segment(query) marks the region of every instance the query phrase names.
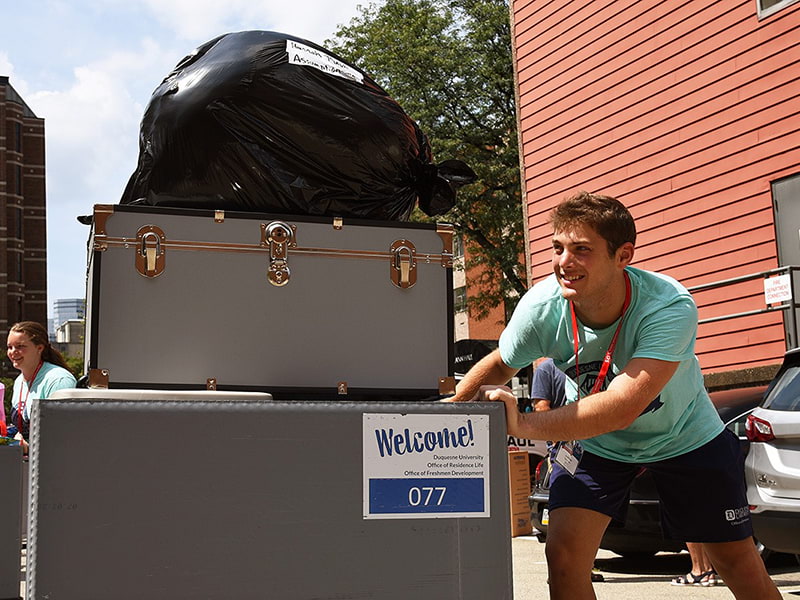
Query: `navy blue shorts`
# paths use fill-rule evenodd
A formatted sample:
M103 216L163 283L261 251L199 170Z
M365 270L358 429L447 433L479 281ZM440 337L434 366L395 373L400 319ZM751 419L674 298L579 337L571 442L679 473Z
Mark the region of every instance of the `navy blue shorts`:
M637 464L627 463L606 459L585 451L574 478L554 462L550 483L549 510L565 507L576 507L590 509L611 517L614 523L624 522L628 504L630 485L643 466L652 473L660 498L661 524L665 537L681 541L700 542L724 542L745 539L753 535L743 471L744 459L736 436L730 430L726 429L715 438L701 447L680 456L657 462Z

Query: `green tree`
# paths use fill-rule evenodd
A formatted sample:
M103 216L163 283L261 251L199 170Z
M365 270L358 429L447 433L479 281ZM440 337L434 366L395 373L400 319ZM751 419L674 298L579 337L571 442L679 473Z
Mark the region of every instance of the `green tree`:
M466 162L479 175L476 182L460 189L455 207L440 219L452 222L474 256L468 266L481 264L486 267L481 283L485 291L469 298L470 311L476 318L485 318L489 309L504 302L507 314L526 289L525 267L521 262L524 249L513 70L508 3L504 0L386 0L382 3L359 7L359 14L347 25L340 26L325 46L370 74L419 125L429 138L436 162L455 157ZM425 218L418 210L415 218Z
M2 377L0 381L5 387L3 398L3 407L5 411L6 419L9 419L11 415L12 400L14 379L10 378Z
M83 374L84 362L83 357L79 356L72 356L64 353L63 357L69 369L76 378L80 378Z

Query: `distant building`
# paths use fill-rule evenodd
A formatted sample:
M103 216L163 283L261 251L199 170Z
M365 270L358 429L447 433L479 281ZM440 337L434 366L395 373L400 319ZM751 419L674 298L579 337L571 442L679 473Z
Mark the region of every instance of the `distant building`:
M85 317L85 305L86 303L84 298L70 298L68 299L58 299L54 301L54 324L56 328L68 320L83 320Z
M85 305L86 303L84 298L70 298L66 299L56 299L53 304L54 314L53 318L48 319L48 332L51 343L64 342L64 339L70 337L69 333L65 333L65 326L71 327L73 332L71 337L75 338L76 334L74 332L75 325L73 323L78 321L82 322L85 318ZM69 354L75 356L83 353L81 348L81 352L77 354L73 351L69 351ZM80 334L83 337L83 328Z
M82 319L70 319L62 322L56 329L56 338L54 344L57 349L64 355L83 359L84 351L85 321Z
M485 267L478 267L464 268L469 258L468 251L461 239L457 237L454 249L454 258L455 266L453 275L454 287L454 327L455 341L472 340L497 340L504 327L506 322L504 306L500 305L491 310L488 316L480 320L475 318L468 309L468 298L473 294L480 293L480 286L476 283L479 279L479 271Z
M44 119L38 118L11 85L7 76L0 76L0 329L4 339L10 325L24 319L47 324L47 282Z

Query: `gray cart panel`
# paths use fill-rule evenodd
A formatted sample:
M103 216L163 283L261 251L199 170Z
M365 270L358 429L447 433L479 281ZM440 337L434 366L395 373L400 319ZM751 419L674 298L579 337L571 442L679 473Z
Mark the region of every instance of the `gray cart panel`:
M0 490L0 541L0 598L8 599L20 597L21 566L21 537L23 526L22 520L28 515L23 508L23 469L28 465L23 463L22 450L19 446L4 446L0 447L0 473L2 473L2 484Z
M34 418L35 451L31 459L32 513L28 563L28 588L32 598L64 599L229 598L421 600L511 600L512 584L507 463L504 413L498 404L257 402L208 400L202 393L176 401L115 399L115 389L83 397L80 389L40 403ZM462 518L365 520L362 513L362 421L364 413L489 414L490 435L490 517Z

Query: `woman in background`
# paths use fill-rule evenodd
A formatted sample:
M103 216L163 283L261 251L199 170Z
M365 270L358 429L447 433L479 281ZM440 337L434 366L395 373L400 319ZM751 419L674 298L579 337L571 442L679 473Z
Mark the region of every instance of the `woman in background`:
M51 346L46 329L39 323L31 321L22 321L12 326L7 337L7 355L13 366L21 372L14 382L12 401L11 424L15 425L22 438L21 442L23 454L27 454L32 402L49 397L56 390L76 387L76 380L59 351Z

